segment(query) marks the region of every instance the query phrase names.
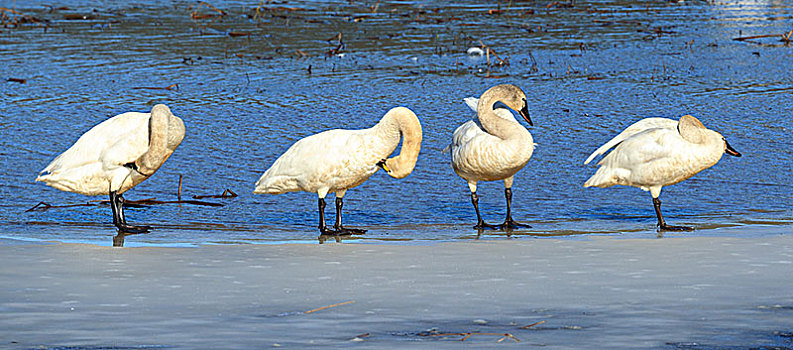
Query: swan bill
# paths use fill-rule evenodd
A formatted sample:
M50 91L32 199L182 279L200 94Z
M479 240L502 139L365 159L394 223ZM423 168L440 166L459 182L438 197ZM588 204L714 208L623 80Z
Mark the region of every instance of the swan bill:
M386 164L386 160L385 159L381 159L380 161L376 163L376 165L388 173L392 172L391 171L387 166Z
M530 118L530 117L526 101L524 98L524 107L519 110L519 114L527 121L530 126L533 126L533 124Z
M742 155L741 153L732 148L730 144L725 140L726 150L725 148L725 153L729 155L737 157L741 157Z

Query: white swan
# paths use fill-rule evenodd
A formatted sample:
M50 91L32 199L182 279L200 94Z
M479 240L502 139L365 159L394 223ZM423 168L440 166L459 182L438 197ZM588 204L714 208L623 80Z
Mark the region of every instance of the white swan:
M467 182L471 192L471 199L477 215L476 229L491 228L511 229L530 226L515 222L511 216L512 185L515 174L527 164L534 150L534 145L532 137L528 130L515 120L511 112L504 108L494 108L495 103L500 102L519 113L529 124L533 125L528 111L525 93L516 86L507 84L492 87L483 93L479 99L467 98L465 103L477 112L478 116L457 128L453 134L451 147L452 166L455 172ZM478 181L495 181L504 180L507 209L505 222L497 226L486 224L480 215L476 190Z
M662 187L678 183L716 164L724 153L738 157L742 155L732 148L722 135L705 127L697 118L686 114L679 121L663 118L647 118L636 122L590 155L583 164L587 164L597 156L604 153L613 147L612 151L597 163L600 167L594 175L585 182L584 187L599 187L603 188L618 185L634 186L651 193L659 227L663 230L690 231L691 227L667 225L661 214L661 202L659 198Z
M361 184L376 172L379 166L391 176L398 179L408 176L413 170L419 154L422 138L422 129L418 118L409 108L397 107L388 111L376 125L368 129L356 130L335 129L309 136L297 141L285 153L281 155L256 183L254 193L279 194L287 192L302 191L318 194L319 218L319 229L322 234L347 234L364 233L366 230L345 228L341 224L341 212L344 196L347 190ZM324 212L326 195L334 191L336 195L336 221L332 230L325 226ZM386 160L399 144L401 137L403 142L400 154Z
M167 105L159 104L153 107L151 113L130 112L115 116L95 126L83 135L67 150L52 161L35 179L60 190L89 195L109 195L113 214L113 223L122 233L143 233L149 230L149 226L133 226L126 223L123 211L124 200L122 194L151 176L168 158L182 141L185 134L185 126L181 119L173 115Z

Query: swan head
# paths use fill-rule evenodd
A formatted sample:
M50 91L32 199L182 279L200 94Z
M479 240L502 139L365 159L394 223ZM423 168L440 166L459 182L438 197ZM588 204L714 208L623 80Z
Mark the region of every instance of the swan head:
M492 95L495 100L501 102L512 110L517 111L530 126L533 126L528 109L527 100L524 91L517 86L512 84L503 84L501 85L497 85L487 90L482 96L488 95ZM480 98L480 103L487 99L483 98ZM493 106L485 106L492 109Z
M731 146L723 136L722 139L724 141L725 147L725 153L729 155L737 157L741 157L742 155L741 153L737 151L733 148Z
M377 166L382 169L387 173L391 173L391 171L386 164L387 160L386 159L382 159L376 163L376 167Z
M690 142L700 144L709 144L715 147L722 146L723 152L731 156L740 157L741 153L735 150L720 133L708 129L696 118L690 115L686 115L680 118L678 125L678 131L684 139Z

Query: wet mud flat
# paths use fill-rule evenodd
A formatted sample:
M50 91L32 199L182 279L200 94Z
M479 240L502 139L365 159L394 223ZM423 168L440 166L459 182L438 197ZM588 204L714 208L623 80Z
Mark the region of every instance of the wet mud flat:
M613 237L561 240L454 242L423 245L354 244L317 245L313 244L206 246L195 248L115 248L76 244L23 244L4 241L0 246L2 269L0 276L0 333L4 348L87 349L193 348L342 347L380 348L397 346L410 348L509 347L564 349L597 348L628 349L744 349L793 347L793 301L789 292L793 287L789 274L793 258L793 238L773 227L760 237L677 237L661 239L624 239Z

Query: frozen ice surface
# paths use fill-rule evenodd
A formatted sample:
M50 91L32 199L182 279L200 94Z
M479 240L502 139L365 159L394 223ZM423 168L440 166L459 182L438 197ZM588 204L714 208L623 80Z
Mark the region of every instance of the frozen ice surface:
M791 347L793 324L793 235L766 235L743 237L677 237L658 239L595 237L585 240L561 239L445 243L425 245L324 244L207 246L196 248L113 248L74 244L0 244L1 269L0 286L0 347L19 348L73 346L80 348L209 348L316 347L405 348L459 348L462 336L449 333L511 333L519 342L498 335L472 334L463 344L478 347L541 345L550 349L607 348L747 348L765 346ZM519 328L540 321L546 322L526 329ZM347 302L310 313L305 311Z

